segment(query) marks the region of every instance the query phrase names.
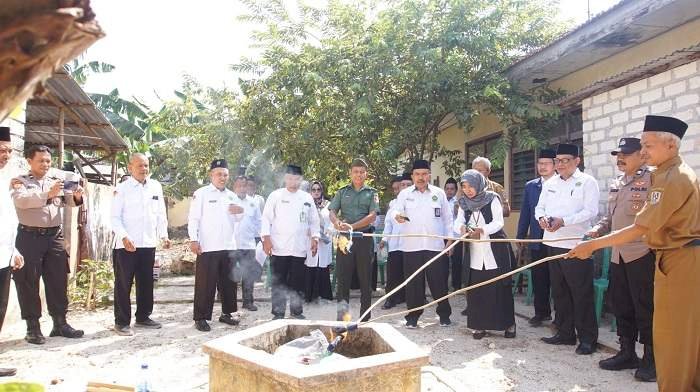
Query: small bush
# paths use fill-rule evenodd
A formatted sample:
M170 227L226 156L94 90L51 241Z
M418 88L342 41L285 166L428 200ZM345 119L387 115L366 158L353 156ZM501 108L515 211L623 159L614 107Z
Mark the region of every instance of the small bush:
M69 299L72 306L84 307L89 310L98 306L103 307L111 304L110 295L113 293L114 273L110 262L105 261L85 259L80 265L79 270L69 283Z

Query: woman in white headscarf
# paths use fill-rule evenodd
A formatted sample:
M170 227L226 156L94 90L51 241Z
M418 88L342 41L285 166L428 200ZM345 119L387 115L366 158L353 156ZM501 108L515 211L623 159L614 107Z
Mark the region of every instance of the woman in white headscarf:
M499 197L496 193L486 190L486 178L474 169L463 172L461 179L461 184L463 195L458 201L459 205L458 215L454 224L454 229L462 234L470 233L469 237L475 239L505 238L503 208ZM505 279L467 292L467 327L474 330L473 339L480 339L487 335L487 330L505 331L505 338L515 338L516 332L511 279ZM469 268L464 266L463 271L464 277L463 281L470 285L482 282L512 270L514 258L511 247L506 243L484 243L470 243L465 249L465 260L469 261Z
M320 181L315 180L310 182L309 192L314 200L320 219L320 238L316 255L312 255L309 251L305 264L306 265L305 278L305 298L306 302L316 301L320 296L321 299L333 300L330 276L330 265L332 261L332 243L331 238L328 233L332 225L329 214L328 206L330 203L324 196L324 188Z

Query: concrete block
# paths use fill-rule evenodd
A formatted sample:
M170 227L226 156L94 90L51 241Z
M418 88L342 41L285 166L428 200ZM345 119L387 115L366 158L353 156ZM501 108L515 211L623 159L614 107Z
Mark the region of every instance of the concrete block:
M681 108L689 105L698 104L699 101L700 103L700 94L688 94L686 95L680 96L675 99L676 105L677 108Z
M601 185L599 184L600 191L607 190L607 184L608 180L614 176L614 172L612 160L611 160L609 165L601 166L597 168L598 178L604 183Z
M608 93L606 92L603 93L592 97L593 103L595 105L600 105L606 103L608 100Z
M630 84L627 86L629 95L630 94L632 94L646 90L648 86L648 80L646 79L642 79L640 80Z
M687 84L685 80L678 82L668 85L663 88L665 97L669 97L680 94L686 91L687 89Z
M581 102L582 108L584 111L590 107L591 107L592 101L592 97L591 99L590 97L585 99Z
M610 91L609 92L609 99L612 100L617 100L627 95L627 86L623 86Z
M697 72L697 62L692 62L687 64L677 67L672 70L673 76L675 79L682 78L693 75Z
M641 102L642 104L647 103L658 100L662 97L662 88L656 88L658 89L651 90L643 93L641 97Z
M617 138L621 137L624 133L624 129L623 126L612 127L608 132L608 137L613 138Z
M668 100L660 102L651 105L651 113L656 114L660 114L671 110L673 106L673 102L671 100Z
M630 123L625 126L625 134L630 135L638 135L643 129L644 125L644 121L636 121L631 123Z
M652 87L660 85L671 81L672 77L671 73L667 71L653 76L649 78L649 86Z
M607 115L620 110L620 101L613 101L603 106L603 113Z
M621 105L621 109L626 109L640 104L640 96L638 95L633 95L635 96L630 96L623 99L622 98Z
M587 132L591 131L594 129L594 125L593 121L584 121L582 126L582 130L584 133ZM584 112L585 114L585 111Z
M648 105L634 109L632 109L630 113L630 119L636 119L641 118L649 114L650 114Z
M587 118L585 119L589 120L592 120L599 117L603 115L603 111L602 106L597 106L589 108L586 112Z
M589 142L595 142L599 141L604 140L606 136L605 134L605 130L598 130L600 131L595 131L590 133Z
M680 111L674 111L674 115L673 116L683 121L687 122L694 118L696 116L696 109L690 108L692 109L688 109ZM700 106L697 110L698 111L697 115L700 116Z
M689 86L687 87L691 90L700 89L700 76L699 76L689 79L688 84Z
M618 124L623 123L629 121L629 113L628 111L624 111L613 115L612 118L612 124Z
M610 117L603 117L596 120L595 120L594 124L594 128L596 129L600 129L609 127L611 124Z
M618 145L618 140L612 137L600 143L600 149L601 153L604 153L609 152L616 148Z

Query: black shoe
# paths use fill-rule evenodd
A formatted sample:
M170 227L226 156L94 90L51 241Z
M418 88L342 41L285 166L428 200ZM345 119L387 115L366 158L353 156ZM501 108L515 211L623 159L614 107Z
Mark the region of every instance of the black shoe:
M135 323L135 326L138 327L150 329L159 329L163 326L161 324L149 318L139 321L138 319Z
M465 308L465 309L461 311L461 315L466 316L468 315L468 308Z
M639 366L637 370L634 375L635 379L645 382L652 382L656 381L656 375L655 362L652 345L644 344L644 354Z
M478 340L480 340L485 337L488 333L489 332L485 331L481 330L483 331L477 331L473 333L473 339Z
M416 329L418 328L417 324L417 320L406 320L405 327L405 328L410 329Z
M206 320L196 320L195 322L195 326L197 330L204 332L208 332L212 329L211 328L207 322Z
M395 306L391 301L387 300L388 301L385 301L382 307L383 309L387 310L393 308Z
M601 369L614 371L626 369L635 369L639 367L639 363L640 361L635 351L635 342L633 339L625 337L620 337L620 351L613 356L599 362L599 366Z
M547 315L548 316L540 315L536 315L534 316L528 320L529 325L534 327L538 327L541 326L543 321L549 321L551 320L551 316Z
M291 318L301 320L306 319L306 317L301 313L297 314L291 314Z
M15 368L0 368L0 377L8 377L15 376L16 374L17 369Z
M514 324L513 326L505 331L504 336L506 338L507 338L511 339L516 337L516 327Z
M115 324L114 329L114 330L117 335L124 336L133 336L134 334L133 330L131 329L129 325L119 325Z
M243 304L243 308L248 310L251 311L257 311L258 309L259 308L255 305L251 303L249 304Z
M443 327L447 327L451 325L452 323L449 317L440 317L440 326Z
M27 327L27 331L25 339L28 343L41 345L45 343L45 338L42 333L38 319L26 319Z
M84 331L75 329L70 326L66 321L65 316L57 316L53 317L54 325L52 330L49 336L51 337L60 336L68 338L80 338L84 336Z
M283 319L285 318L284 314L274 314L272 320L276 320Z
M222 314L219 318L219 322L234 326L238 325L240 321L237 317L234 317L230 314Z
M589 355L595 352L596 350L596 344L594 343L589 343L581 342L575 350L576 354L581 355Z
M574 337L565 337L557 333L557 334L551 337L545 337L541 338L542 341L548 344L557 345L576 345L576 338Z

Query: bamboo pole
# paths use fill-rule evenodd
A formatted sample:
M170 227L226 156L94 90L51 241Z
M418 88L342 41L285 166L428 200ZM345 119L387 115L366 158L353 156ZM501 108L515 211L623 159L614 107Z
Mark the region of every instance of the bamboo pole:
M58 167L62 169L63 168L64 160L65 138L64 139L65 129L65 111L63 107L59 107L58 128L59 132L58 133L58 158L57 156Z

